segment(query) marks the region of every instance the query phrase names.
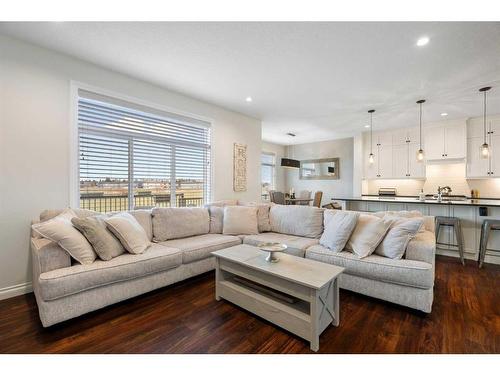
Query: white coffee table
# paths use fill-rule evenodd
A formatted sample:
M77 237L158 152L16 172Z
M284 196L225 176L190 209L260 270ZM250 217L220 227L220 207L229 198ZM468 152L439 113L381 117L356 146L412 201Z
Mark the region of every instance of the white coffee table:
M319 335L330 325L339 326L339 299L338 276L345 270L340 267L282 253L277 256L281 259L276 264L265 261L266 253L253 246L243 244L216 251L212 253L216 258L216 284L215 299L223 298L309 341L311 350L315 351L319 350Z

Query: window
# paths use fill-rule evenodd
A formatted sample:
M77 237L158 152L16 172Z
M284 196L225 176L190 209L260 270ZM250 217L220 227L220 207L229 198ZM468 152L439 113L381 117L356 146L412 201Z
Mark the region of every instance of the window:
M262 197L266 199L269 197L269 191L275 189L275 155L271 153L262 153L261 158L261 183Z
M209 200L210 188L210 123L168 113L88 92L79 89L78 106L80 207L103 212L154 207L167 207L200 206Z

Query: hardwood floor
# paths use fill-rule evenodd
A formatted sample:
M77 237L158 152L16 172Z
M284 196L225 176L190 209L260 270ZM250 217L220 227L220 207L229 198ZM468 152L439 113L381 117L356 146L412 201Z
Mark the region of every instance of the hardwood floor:
M41 326L33 293L0 302L0 353L311 353L307 342L227 302L214 300L214 276L212 272L129 300L46 329ZM432 314L426 314L343 290L340 291L341 322L338 328L331 326L320 336L320 353L500 353L500 266L487 264L480 270L475 262L468 261L464 268L457 259L437 256L435 297Z

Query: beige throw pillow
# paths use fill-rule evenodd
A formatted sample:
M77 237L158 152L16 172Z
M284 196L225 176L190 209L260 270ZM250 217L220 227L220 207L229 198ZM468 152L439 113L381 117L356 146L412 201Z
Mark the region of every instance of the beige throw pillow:
M257 213L258 223L258 228L259 232L267 232L271 231L271 226L269 214L270 212L271 204L267 203L239 202L238 206L248 206L257 207L258 211Z
M71 222L86 238L90 243L100 259L107 261L124 253L125 250L120 242L111 232L107 227L104 220L105 216L103 214L98 216L92 216L84 218L72 218Z
M392 217L394 221L385 237L378 246L375 251L376 254L393 259L401 259L405 252L409 241L416 236L416 235L424 225L424 221L423 217L410 218ZM383 217L387 220L390 216Z
M72 225L71 220L77 217L75 213L72 209L67 209L53 218L43 222L32 225L32 229L43 237L58 243L59 246L69 253L72 258L82 264L92 264L96 258L96 254L91 245L83 235Z
M360 214L358 212L334 210L328 210L331 211L336 211L328 220L323 233L319 241L321 245L329 249L333 252L339 252L343 250L351 235L355 227Z
M224 206L223 230L223 234L232 235L249 235L258 234L258 221L257 216L258 208L250 206Z
M180 208L152 208L153 240L156 242L160 242L178 238L183 238L197 235L208 234L210 230L210 219L208 209L199 207L184 207Z
M224 208L219 206L210 206L208 207L210 218L210 220L209 233L214 234L222 234L223 232L223 224Z
M358 219L356 226L346 246L347 249L351 250L360 258L367 257L373 253L388 231L393 221L382 219L372 215L366 214L361 214Z
M151 245L146 232L136 219L128 212L122 212L104 219L111 232L119 239L121 243L129 253L136 254L142 253Z

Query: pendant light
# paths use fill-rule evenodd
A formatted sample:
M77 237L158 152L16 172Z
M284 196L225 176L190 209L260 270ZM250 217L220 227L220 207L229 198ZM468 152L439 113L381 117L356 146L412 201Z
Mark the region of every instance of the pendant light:
M373 124L372 119L373 121L373 114L375 111L376 110L372 109L367 112L370 114L370 151L369 158L368 160L370 164L373 164L374 162L374 155L372 151L373 141L372 143Z
M424 152L422 148L422 104L426 102L424 101L426 100L422 99L415 102L420 105L419 106L419 128L420 146L416 156L418 162L422 162L424 159Z
M301 161L289 158L288 159L289 149L293 146L289 145L287 149L287 158L282 158L281 161L281 166L285 168L300 168L300 162ZM295 137L296 135L292 133L286 133L291 137Z
M486 119L486 96L487 92L492 88L490 87L484 87L478 90L484 94L483 117L483 127L484 143L481 145L480 154L482 158L486 159L488 158L490 154L490 150L489 145L487 142L487 138Z

